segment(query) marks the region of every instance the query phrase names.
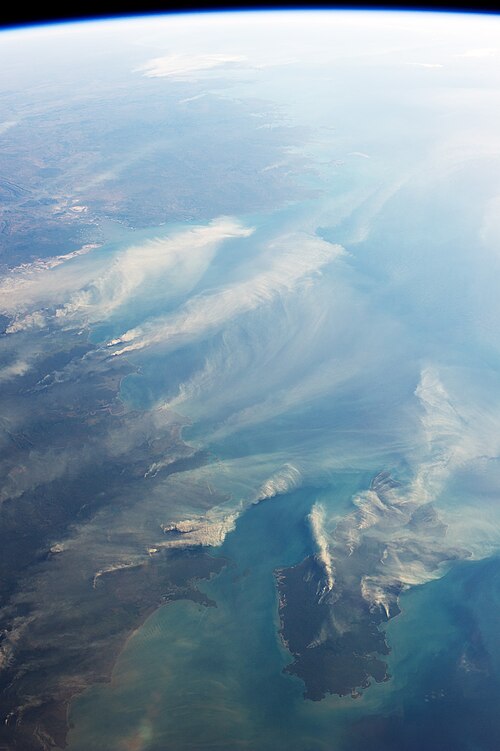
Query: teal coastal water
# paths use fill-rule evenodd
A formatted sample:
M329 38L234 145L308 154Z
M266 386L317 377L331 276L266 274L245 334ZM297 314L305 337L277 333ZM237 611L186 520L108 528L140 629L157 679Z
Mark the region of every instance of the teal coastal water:
M310 534L305 518L319 493L307 489L250 507L238 521L235 529L213 554L226 556L230 562L222 574L199 587L218 603L212 609L184 600L158 609L129 640L116 665L111 684L90 688L71 708L70 751L98 748L102 751L164 751L168 749L251 749L255 751L343 751L366 748L378 751L429 749L492 749L491 740L498 729L494 707L500 696L500 648L497 636L500 589L500 566L497 560L458 564L443 578L408 591L401 598L402 613L385 627L392 651L388 658L391 681L369 687L358 700L330 696L321 702L304 701L302 682L281 672L291 658L279 639L274 569L297 562L312 552ZM335 488L341 506L367 479L360 474L340 477ZM483 737L484 745L476 747L466 739Z
M346 729L345 746L358 751L367 747L382 751L416 751L423 748L435 751L452 749L460 751L495 751L500 735L500 722L497 709L500 695L500 647L498 638L500 585L500 563L498 559L456 564L443 578L408 591L401 598L402 614L387 625L387 637L392 649L388 662L392 678L389 683L372 688L373 706L365 706L366 716L355 718Z
M230 564L219 576L199 587L218 603L213 609L186 601L173 603L156 611L128 642L116 665L111 684L92 688L74 703L70 717L75 727L69 736L69 748L74 751L97 747L102 751L117 751L121 749L257 749L303 749L307 738L311 739L311 748L324 748L317 735L315 712L309 719L302 709L311 702L304 703L302 682L281 672L292 658L280 641L274 570L278 567L292 565L313 551L306 517L321 491L307 489L272 499L249 508L238 521L235 529L213 553L227 558ZM338 478L334 489L339 499L339 509L366 480L362 474L347 474Z

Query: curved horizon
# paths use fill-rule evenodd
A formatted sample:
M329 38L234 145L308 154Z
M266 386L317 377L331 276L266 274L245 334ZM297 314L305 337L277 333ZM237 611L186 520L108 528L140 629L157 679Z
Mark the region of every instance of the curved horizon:
M0 32L85 23L94 23L145 18L185 16L248 13L338 13L346 12L353 13L425 13L435 15L500 16L500 10L486 3L482 6L474 3L466 4L441 2L440 4L385 4L375 5L351 4L313 5L309 6L301 4L279 5L238 5L212 4L208 6L202 3L188 7L181 5L168 8L148 7L140 6L127 8L122 5L116 7L100 5L86 12L76 9L70 14L62 14L58 8L53 11L46 8L44 13L35 14L28 18L14 14L9 17L0 20Z

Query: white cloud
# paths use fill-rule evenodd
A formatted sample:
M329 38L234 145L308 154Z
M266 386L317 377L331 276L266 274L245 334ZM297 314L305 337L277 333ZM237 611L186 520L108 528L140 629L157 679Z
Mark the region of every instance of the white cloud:
M46 316L40 311L36 311L21 317L16 317L5 330L7 334L11 334L32 329L40 329L46 327Z
M451 503L451 512L443 500L448 484L457 471L465 471L488 459L498 457L500 446L498 409L489 418L480 403L471 401L460 375L449 394L435 368L424 366L415 394L418 401L422 432L415 435L415 451L408 458L413 468L413 475L407 484L399 484L386 472L379 473L372 482L370 488L354 495L352 512L339 518L336 506L315 505L309 518L318 550L317 557L324 567L325 592L332 590L335 570L335 588L349 587L359 574L359 561L378 550L368 572L364 570L359 582L363 596L373 609L381 609L389 618L400 589L424 583L441 575L452 560L489 555L500 546L498 531L498 513L487 507L485 516L471 514L463 502L457 508Z
M190 77L195 74L215 68L231 64L241 64L247 61L246 57L239 55L216 53L208 54L207 53L190 55L182 54L172 54L159 57L150 60L138 69L137 72L142 72L145 77L164 77L179 78Z
M214 507L204 515L195 517L177 522L167 524L162 527L167 537L167 541L158 543L155 547L158 549L164 547L178 547L182 548L195 545L212 546L218 546L222 544L226 535L234 529L236 521L241 511L232 512L228 513L224 508ZM171 533L175 533L173 537L168 538Z
M0 310L8 315L16 316L15 329L19 331L23 328L22 324L23 314L30 310L26 320L27 328L32 326L36 318L38 318L37 326L41 324L41 317L45 318L45 313L33 310L33 306L50 305L68 296L77 288L89 281L92 275L96 273L95 266L83 265L79 263L80 257L88 255L99 246L95 244L88 244L73 252L44 259L38 259L33 262L20 265L12 269L0 279Z
M231 218L221 217L204 226L196 226L119 250L114 256L101 255L89 261L77 257L86 254L95 246L87 246L76 252L16 268L0 281L0 309L15 317L6 332L11 333L46 326L48 320L64 325L82 325L105 320L135 295L143 295L146 299L156 293L163 301L174 294L187 294L208 267L221 243L230 238L247 237L254 231Z
M409 65L414 67L418 67L426 69L435 69L444 68L443 64L439 63L416 62L407 62L406 65Z
M291 492L300 486L302 482L302 475L299 469L291 463L285 463L282 467L264 482L260 488L257 497L257 501L261 501L267 499L272 498L278 495Z
M222 217L204 226L196 226L166 237L147 241L140 245L132 246L118 253L111 264L85 288L74 294L70 301L56 311L56 316L60 318L83 315L90 321L104 320L138 293L144 294L146 285L162 280L161 295L163 301L173 294L188 293L212 261L219 244L228 238L248 237L253 230L243 226L234 219Z
M186 343L200 338L218 330L225 324L243 314L290 292L301 282L344 253L343 248L304 233L286 237L268 246L268 255L272 260L268 268L243 281L238 282L213 292L207 292L191 299L179 310L171 315L153 320L143 325L125 332L122 336L110 342L110 346L125 345L112 354L119 355L146 347L161 344L173 349Z
M469 58L484 59L493 58L497 57L500 53L500 48L485 47L483 48L471 48L460 54L456 57Z
M6 366L0 369L0 383L25 374L29 370L30 366L28 361L24 359L18 359Z
M357 156L363 158L368 159L372 158L367 154L363 152L357 151L352 151L347 154L347 156Z
M13 120L9 121L4 121L0 123L0 135L2 135L11 128L17 125L17 121Z
M317 549L316 556L318 560L324 569L326 581L326 593L332 590L335 582L334 575L334 568L332 555L330 549L330 539L325 527L325 509L323 505L319 503L315 503L309 515L309 521L313 538Z

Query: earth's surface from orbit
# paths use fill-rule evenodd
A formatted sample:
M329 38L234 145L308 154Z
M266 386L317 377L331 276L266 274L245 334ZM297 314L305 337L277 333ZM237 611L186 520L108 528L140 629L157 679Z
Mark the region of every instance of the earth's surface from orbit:
M0 748L10 751L204 751L497 751L500 734L500 185L500 19L492 17L415 13L323 12L261 12L125 19L5 31L0 34L0 325L0 629Z

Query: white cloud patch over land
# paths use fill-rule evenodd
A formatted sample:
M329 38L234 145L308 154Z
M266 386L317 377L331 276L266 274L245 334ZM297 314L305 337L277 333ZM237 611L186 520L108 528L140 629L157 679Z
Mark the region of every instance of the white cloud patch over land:
M13 362L5 366L0 369L0 382L8 381L20 375L24 375L28 371L30 366L29 362L25 359L18 359Z

